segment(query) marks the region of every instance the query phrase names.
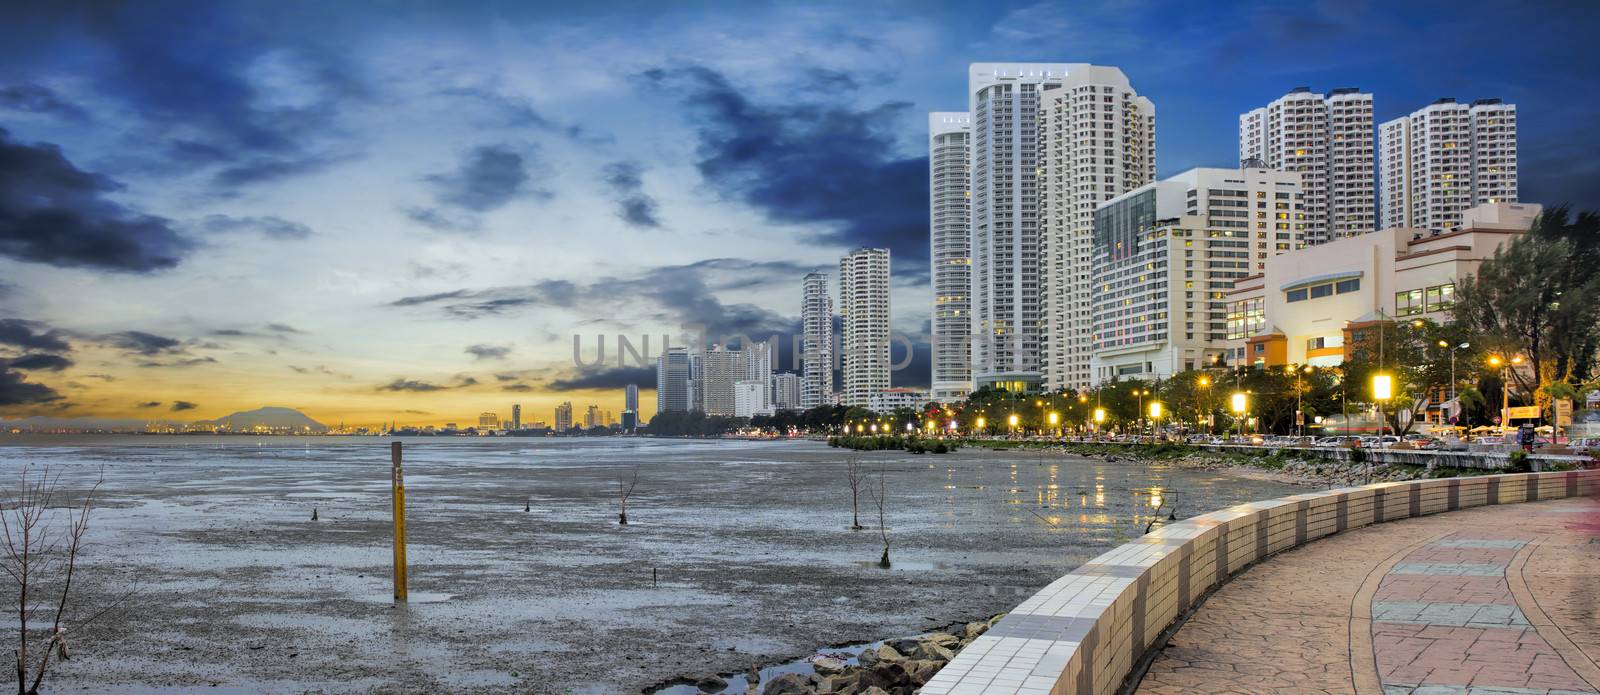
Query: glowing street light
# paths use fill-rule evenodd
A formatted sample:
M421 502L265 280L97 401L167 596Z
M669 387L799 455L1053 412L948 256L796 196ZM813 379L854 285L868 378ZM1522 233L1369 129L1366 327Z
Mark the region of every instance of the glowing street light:
M1246 394L1242 392L1236 392L1231 395L1231 408L1234 413L1238 415L1242 415L1247 411L1248 403L1248 398Z
M979 416L976 421L976 428L982 430L986 425L986 418Z
M1014 413L1008 416L1008 422L1009 426L1013 429L1017 428L1019 422L1019 418L1017 414Z
M1093 412L1093 418L1095 423L1098 424L1104 423L1106 419L1106 409L1096 407Z
M1372 379L1372 383L1373 395L1376 400L1383 401L1389 401L1393 396L1393 376L1386 374L1375 374Z
M1059 422L1059 414L1053 411L1048 414L1048 422L1052 427L1056 426Z
M1158 419L1162 416L1163 410L1163 404L1158 401L1149 403L1149 416L1153 419Z

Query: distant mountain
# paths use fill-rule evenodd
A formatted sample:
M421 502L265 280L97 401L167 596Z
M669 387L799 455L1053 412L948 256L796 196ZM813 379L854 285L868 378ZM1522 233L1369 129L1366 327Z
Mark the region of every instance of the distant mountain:
M215 425L231 431L247 431L259 428L322 432L328 430L326 426L291 408L269 406L249 411L238 412L212 420L195 422L195 425Z

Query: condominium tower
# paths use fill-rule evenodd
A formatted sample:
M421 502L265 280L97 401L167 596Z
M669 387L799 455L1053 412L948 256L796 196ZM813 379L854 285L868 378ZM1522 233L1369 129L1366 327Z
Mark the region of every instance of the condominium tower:
M828 285L828 275L821 273L809 273L804 277L801 309L802 333L801 354L803 361L801 408L808 409L831 402L834 391L833 369L834 357L833 353L834 337L832 318L833 307Z
M685 347L667 348L658 358L656 396L658 413L678 411L692 410L691 389L692 365L689 352Z
M1091 282L1096 206L1153 180L1155 173L1155 110L1152 101L1137 94L1120 68L1071 64L1058 82L1045 85L1037 119L1039 176L1037 206L1040 223L1041 276L1038 291L1044 331L1041 342L1045 388L1084 387L1090 385L1094 315L1092 309L1096 292Z
M929 114L930 234L930 275L934 292L932 315L932 397L941 402L961 401L972 390L971 339L972 322L970 294L971 288L969 165L970 114L963 112L935 112Z
M1229 335L1226 295L1236 280L1261 273L1269 257L1301 247L1306 224L1299 173L1260 168L1238 169L1199 168L1144 186L1098 206L1095 215L1093 262L1093 383L1119 378L1162 378L1214 362L1224 352Z
M723 345L713 345L708 349L691 353L692 377L690 381L691 409L715 416L734 416L736 412L736 384L747 379L747 353L743 350L729 350Z
M839 307L842 331L841 353L842 361L842 405L867 407L872 395L890 388L890 295L889 291L890 253L887 248L861 248L843 257L840 262L840 298Z
M970 160L971 230L971 261L972 361L975 386L1004 373L1038 374L1041 367L1039 340L1043 322L1039 305L1040 288L1037 174L1038 170L1038 115L1044 86L1060 84L1074 66L1066 64L1022 64L976 63L969 65Z
M573 407L570 401L559 404L555 409L554 416L554 429L556 433L564 433L572 428L572 409Z
M1373 231L1376 225L1373 102L1372 95L1355 88L1338 88L1325 95L1300 86L1267 105L1242 114L1239 119L1239 154L1241 163L1256 159L1269 168L1300 173L1305 199L1307 220L1306 243L1315 244Z
M1482 99L1464 105L1446 97L1407 116L1385 122L1381 127L1381 202L1383 227L1449 230L1460 224L1465 210L1481 205L1518 202L1516 106L1496 99Z

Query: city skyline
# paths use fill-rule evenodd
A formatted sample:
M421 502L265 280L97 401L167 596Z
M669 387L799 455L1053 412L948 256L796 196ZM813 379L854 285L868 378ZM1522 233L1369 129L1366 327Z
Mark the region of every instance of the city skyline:
M1564 60L1586 24L1573 16L1490 6L1192 8L1173 3L930 8L924 15L843 5L712 13L692 9L654 10L652 32L615 29L620 7L598 6L552 30L543 8L319 8L298 14L224 3L159 9L102 7L82 12L19 8L0 36L0 148L6 170L0 238L0 415L203 420L269 405L296 408L322 422L445 423L519 402L539 419L567 400L621 412L625 383L654 387L649 367L576 367L572 336L580 335L591 363L595 337L680 335L688 322L759 338L799 332L801 278L860 246L888 248L898 261L891 283L894 332L926 335L931 306L926 112L960 109L970 62L1072 61L1117 67L1162 113L1157 179L1196 167L1237 165L1239 116L1308 83L1320 91L1351 84L1372 95L1374 124L1414 114L1440 98L1498 98L1518 108L1521 201L1600 208L1594 165L1600 149L1581 133L1595 78ZM1438 8L1456 32L1505 31L1542 37L1510 60L1468 54L1445 70L1403 39ZM925 342L893 384L928 387L931 363ZM1193 65L1230 71L1229 80L1196 85ZM711 47L690 64L675 56L689 44ZM783 344L773 364L792 364Z

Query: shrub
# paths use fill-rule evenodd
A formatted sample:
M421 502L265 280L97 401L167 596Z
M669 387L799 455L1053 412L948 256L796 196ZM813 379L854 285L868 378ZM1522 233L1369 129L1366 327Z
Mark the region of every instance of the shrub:
M1513 472L1526 472L1530 470L1528 454L1521 450L1514 450L1509 453L1506 468L1506 470Z

